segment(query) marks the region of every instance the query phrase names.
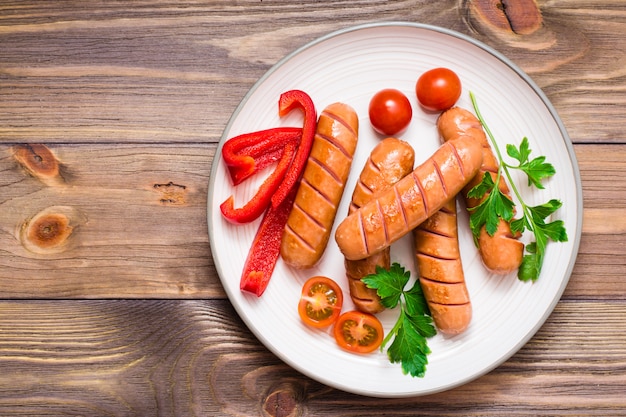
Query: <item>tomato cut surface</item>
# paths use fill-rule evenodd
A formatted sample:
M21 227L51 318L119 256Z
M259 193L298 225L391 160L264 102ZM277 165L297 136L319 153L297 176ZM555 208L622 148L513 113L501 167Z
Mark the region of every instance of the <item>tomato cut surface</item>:
M416 93L419 103L428 110L435 111L443 111L449 109L456 103L460 96L462 91L461 82L457 74L453 71L447 68L435 68L425 72L418 79L416 85Z
M379 348L383 340L384 332L381 322L373 315L357 311L348 311L340 316L335 324L334 331L334 336L338 345L343 349L351 352L360 353L369 353Z
M343 302L343 294L341 289L337 283L329 278L321 276L316 276L307 280L303 286L301 296L298 307L300 317L304 323L312 327L321 328L327 327L333 324L340 315Z
M412 115L412 107L407 97L400 91L396 89L383 89L375 94L370 101L368 111L369 116L372 127L379 133L386 135L395 135L405 130L411 121Z

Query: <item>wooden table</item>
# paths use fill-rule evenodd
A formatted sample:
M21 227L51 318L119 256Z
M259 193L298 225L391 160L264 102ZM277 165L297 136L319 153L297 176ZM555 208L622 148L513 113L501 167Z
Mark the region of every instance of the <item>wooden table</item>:
M623 132L626 107L626 5L620 0L592 1L502 1L504 8L486 0L394 1L205 1L0 2L0 411L0 415L163 416L295 416L436 415L491 416L566 415L626 416L626 137ZM217 143L231 113L254 82L287 53L328 32L360 23L401 20L437 25L470 35L504 53L535 80L557 109L573 141L582 176L585 212L581 246L569 285L552 315L529 343L496 370L456 389L423 397L400 399L367 398L331 389L296 372L267 350L241 322L223 291L210 253L206 213L207 186Z

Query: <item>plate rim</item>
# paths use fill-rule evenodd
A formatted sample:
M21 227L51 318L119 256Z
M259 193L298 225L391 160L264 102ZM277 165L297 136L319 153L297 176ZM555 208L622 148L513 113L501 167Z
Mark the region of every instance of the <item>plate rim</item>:
M463 33L447 28L430 24L406 21L384 21L354 25L335 30L314 39L293 50L275 63L250 87L233 112L223 130L211 166L207 199L207 222L211 254L217 274L231 304L240 318L259 341L279 359L300 373L312 379L336 389L364 396L386 398L419 397L449 390L461 386L489 373L507 361L535 336L537 332L545 323L559 302L568 284L578 256L582 232L584 207L580 171L572 141L564 124L554 106L543 91L527 73L502 53L481 41ZM546 108L561 134L570 162L577 193L576 198L577 216L575 220L576 232L573 236L568 232L568 239L572 245L572 258L566 269L559 289L541 317L526 335L518 340L505 355L479 371L443 386L411 393L401 393L396 395L386 392L382 393L370 392L364 393L358 389L352 390L332 384L328 379L321 378L288 358L265 339L249 321L239 305L233 303L230 289L222 283L221 260L216 256L214 236L211 218L218 208L212 206L214 191L214 181L210 180L215 177L219 165L217 161L220 156L227 134L243 108L259 87L275 72L289 61L312 47L348 33L381 27L399 27L430 31L449 36L472 44L500 61L519 76L534 92Z

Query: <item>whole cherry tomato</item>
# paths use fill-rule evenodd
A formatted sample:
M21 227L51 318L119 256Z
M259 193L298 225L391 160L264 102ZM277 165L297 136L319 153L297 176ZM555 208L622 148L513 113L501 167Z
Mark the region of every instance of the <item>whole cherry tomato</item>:
M412 118L412 107L407 97L400 91L396 89L383 89L375 94L370 101L369 106L369 115L370 121L374 129L379 133L385 135L395 135L405 130Z
M357 311L348 311L340 316L336 322L333 331L336 342L341 348L354 353L369 353L377 349L381 344L383 340L384 332L381 322L373 315Z
M462 91L461 82L457 74L453 71L447 68L442 68L433 69L425 72L418 79L416 85L416 93L419 103L426 109L432 111L443 111L449 109L456 103L460 96Z
M308 279L303 286L300 300L298 306L298 310L300 317L304 323L310 326L318 328L327 327L334 323L339 316L341 311L343 300L342 290L336 282L329 278L321 276L315 276Z

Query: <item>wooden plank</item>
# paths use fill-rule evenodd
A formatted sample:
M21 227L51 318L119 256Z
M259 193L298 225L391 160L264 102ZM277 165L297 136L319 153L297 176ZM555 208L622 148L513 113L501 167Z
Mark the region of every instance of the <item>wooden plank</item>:
M315 38L347 26L381 20L405 20L439 25L473 36L498 50L529 73L552 101L575 143L599 142L624 143L621 119L626 110L624 71L625 44L621 41L626 30L621 2L604 2L601 8L592 3L555 2L540 5L542 27L528 35L497 30L467 5L472 3L449 0L432 3L328 2L276 2L269 4L251 0L233 4L214 0L200 4L141 3L137 6L104 3L83 8L67 8L61 3L41 2L13 8L6 5L0 32L0 142L216 142L236 106L255 81L282 57Z
M51 185L44 183L18 163L12 155L16 149L2 146L0 190L0 245L2 249L0 279L0 287L4 297L192 297L223 297L223 290L215 275L208 240L206 209L208 179L215 145L157 146L145 145L92 146L60 145L50 148L61 165L61 178ZM37 246L23 233L36 218L54 213L66 215L74 228L66 240L55 246Z
M623 275L625 269L626 137L623 132L626 82L626 12L622 1L555 0L550 2L469 0L413 1L201 1L56 2L40 1L0 3L0 294L0 415L179 416L287 415L306 416L432 416L625 415L626 405L626 308ZM454 390L420 398L380 400L341 393L302 376L265 349L243 324L226 298L211 259L206 224L206 191L216 143L233 110L254 82L282 57L311 40L349 25L400 19L437 25L467 34L500 51L529 74L556 107L574 143L581 167L585 213L580 253L568 287L546 324L517 354L489 374ZM475 4L491 6L490 13L478 13ZM66 297L73 300L31 300Z
M91 300L86 301L0 301L0 391L0 415L50 415L130 416L161 415L191 416L262 415L261 408L272 407L274 395L283 395L281 404L291 404L299 413L281 415L342 416L406 415L408 409L411 415L517 416L538 415L617 415L626 408L626 326L620 317L626 314L624 301L559 303L552 315L531 341L496 370L468 384L446 392L415 398L382 400L346 394L311 380L292 369L260 345L237 317L227 301Z
M564 294L565 298L614 297L618 294L624 295L623 273L626 269L626 257L624 239L626 232L626 224L624 215L626 208L626 182L619 172L624 170L620 166L626 157L626 148L622 146L607 145L589 146L577 145L576 152L582 178L584 212L583 219L583 232L576 264L572 276Z
M60 165L61 179L37 178L14 158L15 148L0 145L0 249L0 292L7 298L110 298L166 298L225 297L215 271L209 248L206 212L207 191L211 164L215 150L215 145L187 144L168 145L128 144L114 146L87 144L57 144L48 148ZM606 145L575 145L582 173L585 209L583 235L578 260L566 293L566 297L612 297L623 289L621 269L614 267L626 259L623 237L626 230L623 213L626 203L626 174L620 163L626 159L626 146ZM50 213L64 213L75 222L75 230L61 246L41 249L25 243L22 231L35 216ZM602 198L610 193L613 199Z

